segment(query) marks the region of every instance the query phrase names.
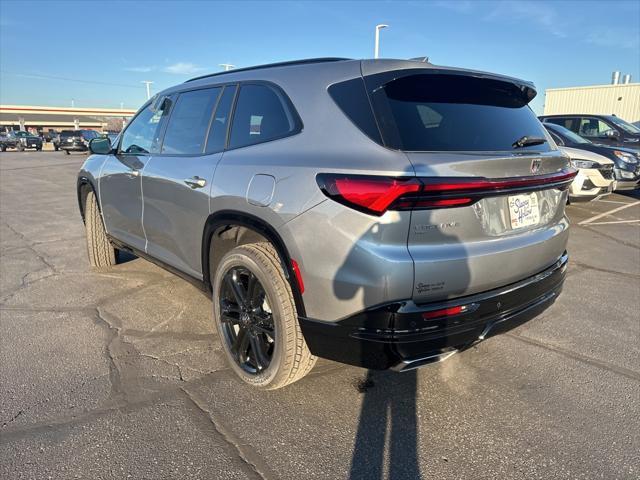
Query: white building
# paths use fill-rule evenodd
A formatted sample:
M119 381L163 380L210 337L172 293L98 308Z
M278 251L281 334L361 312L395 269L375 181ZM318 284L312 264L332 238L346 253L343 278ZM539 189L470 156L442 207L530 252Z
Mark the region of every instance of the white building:
M640 83L619 84L601 85L578 87L547 89L545 93L544 115L563 114L601 114L608 115L613 114L631 123L640 121Z

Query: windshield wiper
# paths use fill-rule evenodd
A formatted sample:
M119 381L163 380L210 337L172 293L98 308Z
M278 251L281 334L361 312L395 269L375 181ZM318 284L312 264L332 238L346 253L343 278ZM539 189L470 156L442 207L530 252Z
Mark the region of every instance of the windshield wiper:
M523 136L514 142L512 145L513 148L519 148L536 145L539 145L547 142L546 138L540 137L535 137Z

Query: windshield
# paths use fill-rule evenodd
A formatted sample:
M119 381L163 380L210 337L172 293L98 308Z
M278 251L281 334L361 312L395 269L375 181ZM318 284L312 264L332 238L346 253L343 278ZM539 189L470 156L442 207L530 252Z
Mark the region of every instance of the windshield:
M582 137L570 130L566 128L559 125L553 124L544 124L549 130L567 138L570 142L578 144L588 144L592 143L592 142Z
M640 129L618 117L615 116L607 117L607 118L618 127L622 129L626 132L632 134L640 134Z
M516 86L502 81L457 75L416 74L393 80L373 92L372 97L376 113L388 146L407 151L511 151L517 148L514 144L523 137L547 139L547 135L539 121L528 106L527 101ZM533 145L526 145L517 150L549 151L551 147L545 142Z

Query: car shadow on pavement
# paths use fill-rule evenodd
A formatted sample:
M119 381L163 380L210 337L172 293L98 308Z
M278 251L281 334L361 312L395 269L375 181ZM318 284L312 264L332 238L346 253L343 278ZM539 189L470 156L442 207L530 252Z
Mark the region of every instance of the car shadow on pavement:
M378 372L369 370L365 380L357 386L364 394L356 437L349 478L354 479L421 479L417 449L418 442L416 401L417 391L417 371L413 370L399 374L388 372ZM384 468L387 463L388 469Z
M365 378L355 386L364 396L359 417L349 476L352 480L376 480L386 478L393 479L421 480L423 476L420 470L421 458L426 458L431 452L419 450L418 393L418 370L407 370L400 372L385 370L368 370ZM334 294L343 301L361 298L363 307L380 304L381 285L388 285L393 279L382 274L371 264L372 260L363 255L364 245L384 245L388 234L387 229L396 227L387 219L369 227L354 245L333 279ZM438 229L430 229L428 240L423 237L409 237L409 241L419 245L448 245L461 258L466 258L466 250L457 236ZM469 264L465 261L456 264L456 285L448 285L451 294L462 294L470 282ZM438 224L432 211L421 211L418 222L428 225ZM436 268L432 274L420 273L419 280L444 281ZM362 364L373 363L371 348L361 348ZM370 284L353 282L364 268L370 270L365 277L372 280Z

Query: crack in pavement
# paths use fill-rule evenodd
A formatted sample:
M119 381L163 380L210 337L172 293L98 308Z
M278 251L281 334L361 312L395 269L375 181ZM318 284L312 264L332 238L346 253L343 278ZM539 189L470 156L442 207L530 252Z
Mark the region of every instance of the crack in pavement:
M125 410L130 411L156 405L160 402L177 398L182 395L177 388L173 390L168 389L155 395L146 398L142 400L128 403L116 402L103 407L85 411L83 414L58 417L16 428L9 428L1 433L3 441L14 441L31 435L35 435L47 431L55 431L56 427L71 425L81 424L96 418L106 415L115 411L121 411Z
M606 370L636 381L640 381L640 373L634 371L629 369L598 360L576 352L559 347L531 338L509 332L503 333L503 335L528 344L551 351L580 362Z
M24 407L20 410L10 419L2 423L2 428L6 427L13 422L19 417L25 415L32 409L36 407L40 407L47 404L52 398L46 398L46 399L33 403L26 407ZM79 386L70 390L66 390L65 393L69 395L76 393L83 389L86 386L90 384L94 381L105 377L107 375L100 375L91 378L90 380L83 381Z
M64 393L72 395L98 379L108 378L110 392L94 407L74 409L69 402L62 403L63 411L50 413L42 419L35 417L32 423L21 421L32 410L52 400L44 399L27 406L20 405L20 410L1 424L4 443L26 437L35 439L44 432L59 432L64 436L63 426L88 422L115 411L125 411L157 405L167 399L181 399L196 425L203 426L220 442L232 451L232 459L240 458L239 466L250 474L266 479L276 478L264 459L249 446L239 440L215 413L208 411L199 400L191 396L184 388L205 378L211 379L218 374L228 375L228 368L216 369L218 364L208 367L213 371L204 371L190 366L187 355L200 352L206 354L209 345L216 341L218 335L183 332L169 332L157 331L163 324L155 325L150 331L124 328L122 319L108 311L111 304L122 301L145 290L182 281L175 277L160 273L129 268L119 271L92 271L93 277L84 272L67 272L63 267L57 268L58 257L41 252L38 246L66 240L46 240L34 242L7 222L2 222L9 232L14 233L16 245L3 250L1 256L14 254L19 248L27 251L42 263L42 267L24 274L17 288L3 296L0 302L0 311L37 312L83 312L83 318L92 320L105 333L100 345L107 367L104 374L88 378L75 388ZM99 284L113 278L137 281L142 286L129 289L117 289L113 295L108 289L105 297L76 306L1 305L16 296L18 292L33 286L37 282L57 277L67 278L75 275ZM157 338L163 340L201 341L208 345L183 348L168 355L145 353L136 339ZM48 274L39 278L32 277L39 273ZM187 362L181 361L177 356L185 356ZM191 380L184 380L187 373Z
M610 240L615 242L635 249L640 251L640 246L634 244L620 239L590 227L587 225L581 225L572 225L573 228L581 228L591 232L602 236Z
M593 270L598 272L605 273L627 277L634 279L640 279L640 274L630 273L626 272L622 272L610 269L603 268L590 265L573 260L572 259L571 264L577 267L582 269Z
M219 417L210 410L205 407L203 402L199 401L196 396L188 391L182 386L180 390L188 401L199 411L204 415L227 444L234 448L237 454L246 465L261 478L265 480L274 479L279 477L259 454L249 445L241 441L230 429L226 427Z

